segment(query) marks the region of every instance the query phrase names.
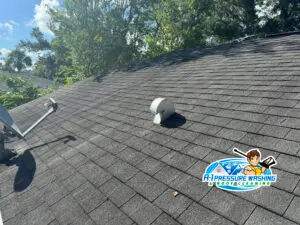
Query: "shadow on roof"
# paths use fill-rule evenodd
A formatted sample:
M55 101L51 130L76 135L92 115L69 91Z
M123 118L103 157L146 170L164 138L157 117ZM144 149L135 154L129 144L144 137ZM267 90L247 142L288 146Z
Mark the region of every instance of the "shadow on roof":
M35 174L36 168L36 163L34 158L30 151L25 151L23 154L9 162L7 165L11 166L12 165L16 165L18 168L14 181L14 190L15 192L19 192L23 191L31 184Z
M63 142L63 144L67 144L70 141L75 141L77 140L74 136L70 135L66 135L66 136L59 138L56 139L52 141L49 141L45 143L40 145L34 146L31 148L25 151L36 149L34 148L37 148L42 147L49 144L57 142L62 140Z
M176 113L174 114L169 118L160 124L164 127L169 128L171 129L172 128L177 128L185 124L186 122L186 118L180 114Z
M70 141L74 141L78 140L73 136L71 135L67 135L65 136L60 138L54 139L56 140L50 141L48 142L38 146L36 146L32 147L35 148L43 146L48 144L57 142L63 140L63 143L66 144Z
M13 158L10 160L2 163L6 164L6 166L11 166L16 165L18 168L14 181L14 191L17 192L21 192L25 190L32 183L36 170L36 163L34 157L30 151L40 147L42 147L48 144L57 142L63 140L64 145L70 141L74 141L77 139L76 138L70 135L66 136L62 137L37 146L35 146L24 151L24 153L15 158Z

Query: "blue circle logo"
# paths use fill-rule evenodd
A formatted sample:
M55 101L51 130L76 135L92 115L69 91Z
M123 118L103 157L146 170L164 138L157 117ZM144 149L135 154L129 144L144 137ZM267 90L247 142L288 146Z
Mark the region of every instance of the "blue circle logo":
M264 172L258 175L245 175L244 173L245 169L253 168L245 158L229 158L225 159L219 160L212 163L207 167L202 180L204 182L208 182L208 185L213 186L211 185L216 185L218 188L230 191L249 191L257 189L263 186L270 186L272 182L276 182L276 175L273 175L270 168L265 169ZM262 166L258 165L255 169L261 170Z

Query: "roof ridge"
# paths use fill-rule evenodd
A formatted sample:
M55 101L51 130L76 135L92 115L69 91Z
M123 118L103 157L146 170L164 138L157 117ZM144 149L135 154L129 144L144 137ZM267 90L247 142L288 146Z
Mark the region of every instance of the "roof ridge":
M164 53L160 55L156 56L140 61L134 62L131 64L127 65L119 70L117 71L135 71L139 69L145 68L149 66L158 65L158 64L163 65L167 62L170 62L169 66L175 62L176 62L188 59L192 59L196 56L191 55L191 53L198 52L197 56L202 54L211 54L213 50L221 51L227 48L230 48L237 44L244 43L246 41L259 40L259 39L264 40L271 38L283 37L293 35L300 35L300 31L293 31L289 32L285 32L281 33L269 34L262 33L251 35L246 35L245 37L237 38L224 43L201 46L197 46L192 48L179 49Z

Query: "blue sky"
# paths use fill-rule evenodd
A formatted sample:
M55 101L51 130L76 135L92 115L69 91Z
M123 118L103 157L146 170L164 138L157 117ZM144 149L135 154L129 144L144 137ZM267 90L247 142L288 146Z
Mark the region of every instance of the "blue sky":
M0 0L0 51L4 54L15 48L19 41L29 39L31 30L34 26L38 26L45 35L47 39L51 39L53 37L48 29L46 25L49 18L46 12L46 5L57 7L60 2L57 0Z

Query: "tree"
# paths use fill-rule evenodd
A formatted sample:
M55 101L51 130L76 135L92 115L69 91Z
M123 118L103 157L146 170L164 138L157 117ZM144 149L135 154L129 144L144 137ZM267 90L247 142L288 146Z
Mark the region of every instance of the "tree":
M226 1L218 0L161 0L156 4L154 4L154 28L155 26L154 32L150 33L146 40L149 46L148 53L150 57L165 52L177 49L188 48L210 44L210 40L213 40L217 43L221 43L244 35L249 32L248 25L256 22L247 21L246 14L248 17L253 16L253 10L245 11L245 7L249 5L248 1L244 4L239 0L230 0Z
M19 44L18 43L18 48L24 48L32 52L37 52L41 51L50 50L51 48L50 43L44 38L44 34L40 31L38 27L34 27L31 32L31 37L35 39L36 41L34 42L30 41L26 40L28 41L21 40Z
M107 71L113 69L140 58L141 54L140 49L144 44L143 41L148 25L145 23L150 6L152 3L146 0L138 0L130 1L122 0L118 1L68 0L63 1L64 9L51 10L52 20L52 30L59 39L60 42L66 43L66 47L69 49L72 65L79 69L87 76L94 74L100 71Z
M275 7L275 11L277 9L281 11L280 18L282 26L282 30L285 31L289 31L294 30L292 31L299 30L300 28L300 2L295 0L279 0L279 4Z
M245 24L245 34L249 35L257 33L259 28L258 23L258 16L257 16L255 8L256 4L256 0L242 0L242 7L243 7L245 11L244 12L245 14L243 23Z
M262 22L261 30L266 33L274 33L291 31L295 31L300 29L300 2L296 0L257 0L258 8L263 9L268 12L260 16Z
M17 48L8 54L5 60L4 67L3 69L7 71L11 72L15 71L20 72L20 71L28 66L32 66L32 61L30 57L28 56L26 56L25 52Z
M1 51L0 54L0 69L3 69L3 57L1 57L2 53Z
M20 105L30 101L44 95L49 93L52 92L52 89L43 89L43 90L36 86L34 86L34 80L28 78L12 76L1 74L0 77L0 83L4 84L8 87L9 91L0 90L0 103L5 107L9 109L13 108Z
M34 27L31 32L31 36L34 40L35 41L31 41L27 40L28 41L21 40L17 47L21 49L25 49L30 52L37 53L35 54L43 53L43 55L40 54L37 61L34 66L34 75L48 79L54 79L55 73L57 68L56 67L54 57L50 54L51 50L51 44L45 39L44 34L40 31L38 27Z
M103 0L64 0L60 8L48 8L51 18L50 29L56 36L49 43L37 27L32 30L31 36L35 41L21 41L19 47L36 52L42 51L44 55L39 58L35 66L35 75L64 82L69 84L100 72L107 72L137 61L175 50L222 43L238 38L254 34L279 32L300 29L299 24L300 6L297 0L161 0L119 0L115 1ZM271 8L271 12L266 16L261 16L257 9L261 5L266 5L268 10ZM264 26L260 23L264 19Z
M54 58L51 54L46 54L43 56L38 58L37 62L34 64L34 68L33 73L35 76L42 77L46 79L54 80L56 71L56 66Z

